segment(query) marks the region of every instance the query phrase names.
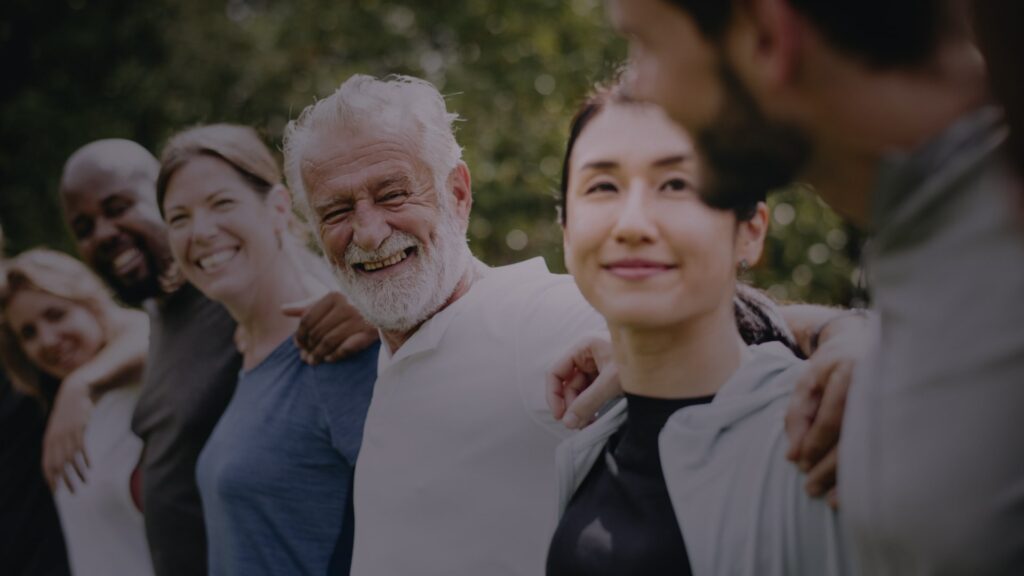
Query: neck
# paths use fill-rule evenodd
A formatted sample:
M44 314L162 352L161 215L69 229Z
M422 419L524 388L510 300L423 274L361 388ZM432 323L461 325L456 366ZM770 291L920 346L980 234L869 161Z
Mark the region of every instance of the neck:
M252 287L236 297L222 302L244 333L243 368L247 370L253 368L269 355L282 341L298 329L299 319L286 316L280 309L286 304L302 300L311 295L300 280L303 273L287 257L284 252L280 252L271 265L263 267L260 275Z
M736 327L730 298L728 304L707 315L690 319L675 325L653 329L609 324L624 392L652 397L677 399L713 395L740 366L745 347Z
M931 64L910 70L880 71L852 64L839 57L826 55L816 68L826 71L807 80L819 87L819 102L824 103L811 111L809 132L815 143L815 155L806 174L806 181L816 187L833 208L863 228L869 224L871 191L876 187L878 163L885 155L896 152L910 152L938 135L961 116L982 104L987 96L983 62L972 45L959 41L941 50Z
M395 352L425 323L435 315L448 307L468 293L473 284L483 276L487 266L472 257L466 271L460 279L451 295L440 308L423 321L410 329L401 331L381 330L382 341L387 345L391 353Z

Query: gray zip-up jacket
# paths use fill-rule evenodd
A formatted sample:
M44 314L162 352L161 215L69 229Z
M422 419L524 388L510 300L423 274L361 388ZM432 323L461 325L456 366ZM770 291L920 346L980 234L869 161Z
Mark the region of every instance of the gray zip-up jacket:
M787 444L783 427L788 400L803 364L778 342L749 347L739 370L723 385L711 403L682 409L669 418L658 439L663 470L675 514L683 535L693 574L699 576L722 575L781 576L826 576L850 574L836 515L824 501L810 498L804 490L804 476L784 456ZM559 446L557 454L559 479L559 514L563 513L571 498L603 450L609 438L627 419L625 402L621 402L593 424Z

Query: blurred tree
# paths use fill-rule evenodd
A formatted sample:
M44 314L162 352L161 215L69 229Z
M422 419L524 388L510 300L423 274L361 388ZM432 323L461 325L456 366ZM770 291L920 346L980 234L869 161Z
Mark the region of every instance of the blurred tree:
M569 118L592 84L608 77L625 57L625 46L607 27L600 0L464 0L444 3L383 1L153 0L148 2L71 0L51 3L12 0L0 25L0 40L7 78L0 92L0 123L4 135L0 157L0 220L9 234L11 253L42 243L66 249L70 247L55 198L63 160L77 147L98 137L132 138L156 152L167 137L187 125L224 120L252 125L277 147L286 123L317 98L327 95L352 73L416 75L432 81L448 97L450 108L463 115L457 132L474 179L475 205L470 231L472 250L489 263L502 264L541 254L555 270L562 270L561 237L553 209ZM773 230L765 262L752 272L752 280L782 298L847 304L854 295L850 278L859 240L811 195L792 189L773 199Z

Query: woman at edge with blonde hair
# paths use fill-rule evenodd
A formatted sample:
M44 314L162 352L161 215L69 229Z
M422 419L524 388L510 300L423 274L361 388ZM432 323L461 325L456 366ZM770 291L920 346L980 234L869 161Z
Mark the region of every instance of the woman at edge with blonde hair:
M294 336L300 320L280 313L286 304L325 292L331 279L324 262L314 257L290 232L293 219L289 192L283 185L277 162L252 128L219 123L190 129L173 136L162 151L157 190L159 206L168 225L171 251L184 276L207 297L224 305L244 335L243 366L236 391L200 456L196 474L208 528L210 576L251 576L283 574L344 575L349 571L353 531L351 485L366 413L376 376L377 344L339 361L310 365L302 362Z
M145 334L139 334L139 326L147 325L144 313L119 306L101 282L86 266L68 255L45 249L32 249L4 263L0 295L0 355L15 388L38 399L45 406L52 402L63 379L93 361L116 342L119 354L134 347L138 349L130 370L122 370L125 377L93 395L94 406L84 432L84 450L73 467L53 486L72 571L79 576L119 574L153 574L141 515L134 502L130 486L143 444L130 430L130 420L136 401L146 345Z

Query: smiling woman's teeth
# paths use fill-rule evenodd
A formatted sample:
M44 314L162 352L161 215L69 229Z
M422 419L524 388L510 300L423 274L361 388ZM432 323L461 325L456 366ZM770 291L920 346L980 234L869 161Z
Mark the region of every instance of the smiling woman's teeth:
M372 271L397 264L406 258L407 256L405 251L401 251L384 260L375 262L363 262L363 268L367 271Z

